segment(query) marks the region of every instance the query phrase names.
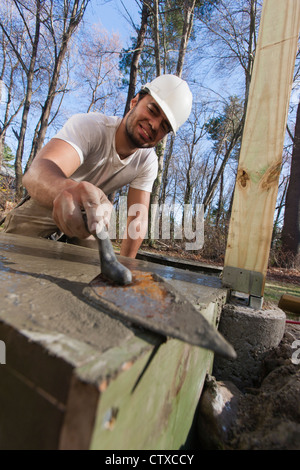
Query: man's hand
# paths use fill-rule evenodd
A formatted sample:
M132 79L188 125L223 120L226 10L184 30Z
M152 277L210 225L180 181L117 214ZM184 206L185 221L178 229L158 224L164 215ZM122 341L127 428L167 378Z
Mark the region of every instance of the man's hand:
M70 237L87 238L91 233L95 234L104 225L108 226L112 208L111 204L103 192L92 184L88 182L76 182L70 180L70 185L62 190L53 201L53 211L52 215L55 222L62 232ZM89 232L87 230L82 215L82 209L86 214Z

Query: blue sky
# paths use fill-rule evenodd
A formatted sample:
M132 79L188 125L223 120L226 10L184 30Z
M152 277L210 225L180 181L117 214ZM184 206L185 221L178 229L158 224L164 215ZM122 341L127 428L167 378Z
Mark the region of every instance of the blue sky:
M133 33L133 30L130 24L127 20L128 16L120 0L91 0L86 12L85 21L91 23L97 23L101 22L104 28L110 32L118 32L121 39L126 43L123 45L127 45L127 41ZM122 0L128 12L135 20L139 25L139 9L136 0Z

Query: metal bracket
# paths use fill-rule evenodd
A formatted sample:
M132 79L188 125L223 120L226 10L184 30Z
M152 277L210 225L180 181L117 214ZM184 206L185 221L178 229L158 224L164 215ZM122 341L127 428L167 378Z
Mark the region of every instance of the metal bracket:
M256 310L260 310L263 306L263 297L254 296L250 295L249 298L249 306L254 309Z
M230 290L230 296L235 297L235 300L238 300L245 305L246 304L252 308L257 309L261 309L263 304L263 299L264 277L262 273L234 267L225 266L222 275L222 283L224 287L228 287ZM241 297L232 292L239 293L248 294Z
M264 298L262 297L255 296L235 291L229 290L228 295L227 302L246 307L249 307L255 310L260 310L262 307Z
M258 297L261 297L263 293L264 281L264 277L262 273L248 270L240 268L225 266L223 270L222 278L222 282L223 286L228 287L236 291L241 292Z

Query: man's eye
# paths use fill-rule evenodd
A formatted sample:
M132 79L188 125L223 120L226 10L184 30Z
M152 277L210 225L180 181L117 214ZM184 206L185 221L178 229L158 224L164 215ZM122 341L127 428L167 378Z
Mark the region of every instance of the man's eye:
M168 133L170 132L170 128L168 123L163 123L162 126L164 132Z

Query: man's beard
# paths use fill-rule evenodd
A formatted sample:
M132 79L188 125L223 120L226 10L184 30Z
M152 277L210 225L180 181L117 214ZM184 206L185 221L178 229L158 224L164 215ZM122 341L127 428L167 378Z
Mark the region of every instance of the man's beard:
M137 122L134 125L135 112L135 108L133 108L129 113L128 117L127 118L125 127L126 133L127 136L131 143L133 147L138 148L151 148L153 147L152 143L148 142L146 142L141 138L143 137L135 136L134 132L134 128L138 126Z

